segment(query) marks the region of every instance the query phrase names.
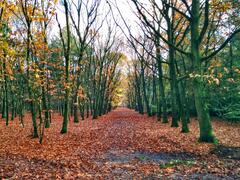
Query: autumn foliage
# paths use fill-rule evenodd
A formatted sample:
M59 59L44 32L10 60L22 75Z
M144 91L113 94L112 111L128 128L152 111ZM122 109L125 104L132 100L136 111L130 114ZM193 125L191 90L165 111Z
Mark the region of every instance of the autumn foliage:
M125 5L113 0L0 0L0 174L0 179L112 179L116 178L127 179L198 179L239 178L239 164L240 80L240 6L237 1L217 0L167 0L157 1L128 0ZM125 14L127 7L130 12Z

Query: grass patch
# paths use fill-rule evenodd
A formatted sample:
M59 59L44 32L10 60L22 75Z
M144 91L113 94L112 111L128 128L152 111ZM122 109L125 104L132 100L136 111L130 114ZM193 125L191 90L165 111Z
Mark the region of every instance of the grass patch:
M148 158L142 155L141 155L137 157L139 158L138 159L142 161L146 161L147 159Z
M160 168L164 169L168 168L172 168L180 165L190 166L189 167L195 164L195 162L190 160L171 160L170 162L162 164L160 164Z

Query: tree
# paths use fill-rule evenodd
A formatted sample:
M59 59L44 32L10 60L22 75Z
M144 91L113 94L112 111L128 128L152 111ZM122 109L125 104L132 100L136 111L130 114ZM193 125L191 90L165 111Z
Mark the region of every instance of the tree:
M147 13L146 8L138 1L134 0L133 2L140 16L142 21L150 28L166 43L171 47L177 51L185 55L190 58L192 63L193 71L197 76L194 76L193 82L193 86L195 102L196 110L197 110L200 129L200 134L199 141L204 142L215 142L215 137L214 137L208 110L206 98L206 93L204 90L204 84L202 76L202 62L210 59L223 49L227 44L240 30L240 29L235 30L218 48L212 51L205 56L201 56L201 49L203 45L203 39L207 37L207 31L213 31L209 27L209 0L204 1L201 9L200 4L200 0L193 0L191 4L184 0L181 2L185 9L178 9L175 3L166 1L162 1L162 4L167 6L167 7L171 8L172 12L175 11L185 18L188 22L190 26L190 30L191 34L190 39L191 45L190 52L181 49L176 46L173 42L163 37L152 24L145 12L152 18L151 14ZM153 2L156 8L159 8L158 4L154 0ZM200 23L203 18L203 24L201 27Z
M64 113L63 122L61 132L62 134L67 133L67 130L69 118L69 105L70 87L70 30L69 13L69 9L67 0L64 0L63 3L64 8L65 12L66 26L67 35L66 36L66 42L63 36L63 34L60 23L59 24L58 17L57 19L56 17L59 28L60 34L64 54L65 62L65 80L64 84L65 92Z

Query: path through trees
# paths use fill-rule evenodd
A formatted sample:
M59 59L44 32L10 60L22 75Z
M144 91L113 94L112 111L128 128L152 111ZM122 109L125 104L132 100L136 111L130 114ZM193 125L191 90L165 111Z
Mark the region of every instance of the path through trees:
M222 174L225 178L239 175L239 152L240 92L240 3L236 0L120 0L0 0L0 149L0 168L1 178L11 177L16 178L31 177L34 173L43 178L94 177L123 176L123 179L141 176L184 176L193 177L210 176L209 172L215 172L213 179ZM44 166L44 171L39 170ZM52 169L57 169L55 174ZM24 165L19 167L19 163Z
M17 121L11 122L9 127L4 127L2 121L0 128L0 177L3 178L43 178L47 179L52 178L87 178L91 179L96 178L122 178L126 179L135 177L144 178L180 177L197 178L237 178L239 175L239 148L230 148L234 153L227 156L222 155L218 158L219 153L213 153L215 146L208 144L197 143L198 128L196 120L192 120L190 124L192 131L188 134L181 133L181 128L172 129L169 124L162 124L157 122L155 118L150 118L145 115L141 115L131 110L123 108L120 108L108 114L101 117L97 120L87 119L75 125L72 118L69 123L69 133L64 135L59 134L59 128L61 128L61 120L58 114L53 115L53 119L52 128L46 130L46 139L41 146L36 139L29 139L29 133L31 130L31 121L30 116L26 117L25 129L19 126ZM238 139L239 135L239 126L232 125L217 121L213 121L213 127L224 146L240 146Z

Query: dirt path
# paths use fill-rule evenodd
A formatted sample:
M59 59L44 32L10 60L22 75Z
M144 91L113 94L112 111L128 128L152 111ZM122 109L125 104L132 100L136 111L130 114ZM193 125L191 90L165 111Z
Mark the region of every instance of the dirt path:
M61 125L61 117L58 115L54 115L54 119L50 129L47 129L43 145L39 145L37 141L29 137L31 130L31 123L28 116L25 119L26 127L22 128L17 121L11 122L10 127L5 127L2 121L0 125L0 178L23 179L134 179L162 179L166 178L173 179L235 179L239 178L240 166L239 156L236 154L240 152L236 146L235 153L229 157L221 158L212 153L215 147L213 145L197 143L197 137L198 133L196 121L191 122L190 127L191 131L188 135L180 133L181 128L170 128L169 124L163 124L156 121L156 118L149 118L129 109L120 108L95 120L88 119L77 124L70 121L68 134L62 136L59 132ZM240 134L238 125L231 125L220 122L214 122L214 126L217 134L221 134L226 133L222 142L226 151L226 145L232 146L231 142L235 139L235 144L240 143L238 139Z

